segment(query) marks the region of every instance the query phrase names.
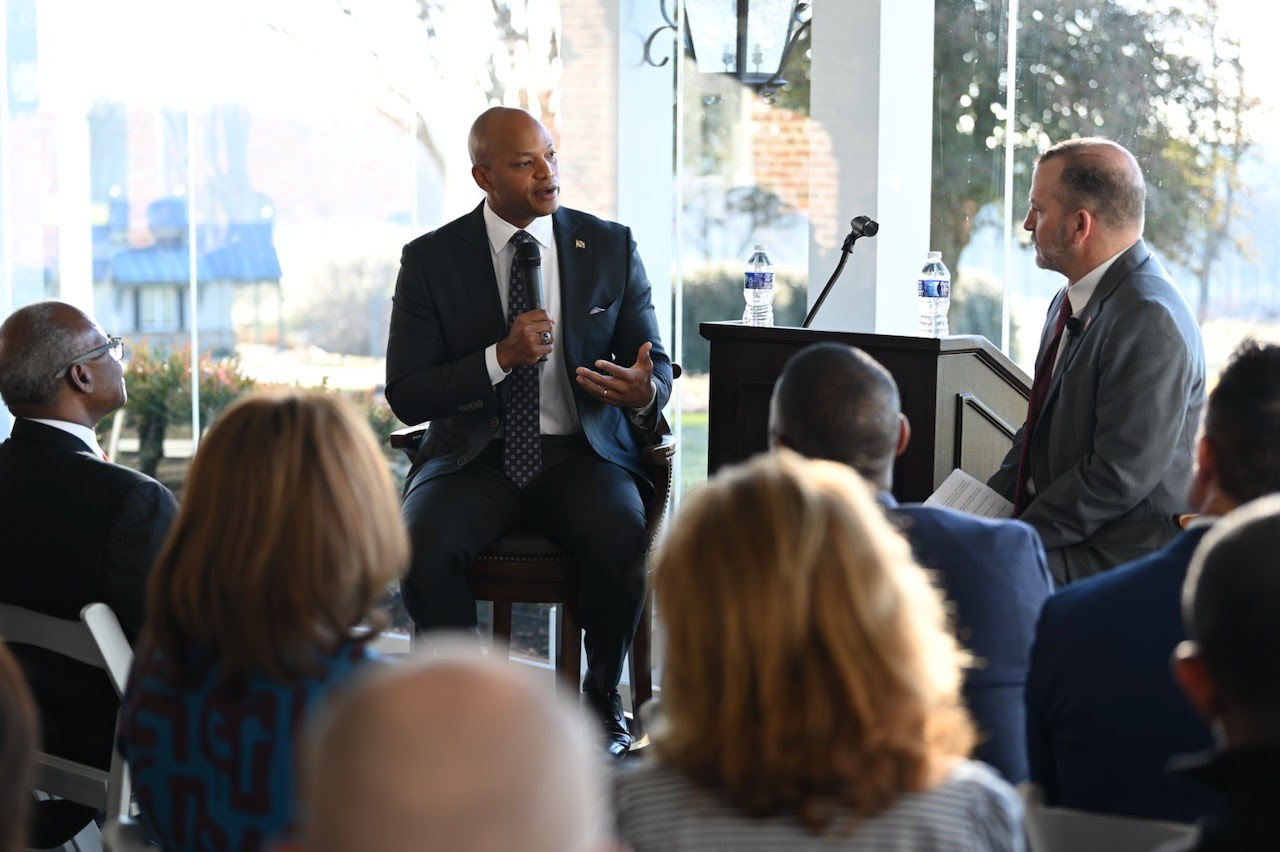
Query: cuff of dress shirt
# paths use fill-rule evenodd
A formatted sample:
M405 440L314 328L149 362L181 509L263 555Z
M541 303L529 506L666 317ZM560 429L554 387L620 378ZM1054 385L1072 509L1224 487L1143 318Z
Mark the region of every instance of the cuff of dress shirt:
M499 364L496 352L497 344L493 344L486 348L484 354L487 371L491 385L495 386L502 382L510 372L504 371Z
M634 408L627 410L628 415L633 424L643 428L652 415L656 408L657 388L655 383L651 381L651 396L649 402L641 408L636 409Z

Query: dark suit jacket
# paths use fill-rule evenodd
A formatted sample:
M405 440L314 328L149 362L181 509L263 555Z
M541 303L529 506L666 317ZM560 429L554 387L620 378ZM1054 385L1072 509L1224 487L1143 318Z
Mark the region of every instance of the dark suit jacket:
M1191 822L1206 812L1210 799L1185 780L1166 775L1165 765L1173 755L1210 749L1213 745L1207 725L1197 716L1173 679L1170 663L1173 649L1185 637L1180 599L1187 566L1207 527L1197 527L1183 533L1165 548L1138 561L1061 590L1046 603L1037 630L1027 688L1029 757L1032 780L1042 786L1049 804L1149 818Z
M488 378L483 351L507 334L482 214L483 201L475 210L405 245L395 292L388 345L386 397L398 419L408 424L432 421L410 473L410 485L456 470L474 459L496 435L503 420L502 400ZM670 395L672 376L671 363L661 344L648 281L628 228L563 206L552 217L559 262L561 295L557 331L583 431L597 454L648 480L629 421L622 409L592 399L575 383L573 370L605 358L630 367L641 344L651 340L657 398L651 426Z
M0 446L0 515L6 530L0 538L0 600L67 619L78 619L82 606L101 600L111 607L132 643L143 625L146 578L178 509L173 493L152 478L94 455L77 437L47 425L19 418L14 424L11 437ZM101 765L108 763L118 700L103 672L30 647L17 650L41 709L47 747L55 753Z
M1160 263L1140 240L1110 266L1079 318L1083 330L1068 335L1033 438L1029 463L1037 494L1020 518L1036 528L1045 543L1053 575L1060 584L1130 561L1161 547L1177 533L1175 516L1187 510L1185 496L1190 476L1196 430L1205 395L1205 361L1199 329L1189 309ZM1000 470L989 481L990 486L1012 500L1023 436L1020 428ZM1064 293L1051 304L1036 363L1046 349Z
M960 642L980 659L979 666L965 673L964 697L983 738L974 756L996 767L1012 784L1027 779L1023 688L1027 676L1029 651L1039 610L1054 588L1047 569L1045 552L1034 529L1018 521L980 518L943 508L919 505L896 505L888 494L881 494L881 500L901 522L918 562L935 572L941 587L955 607L955 625Z

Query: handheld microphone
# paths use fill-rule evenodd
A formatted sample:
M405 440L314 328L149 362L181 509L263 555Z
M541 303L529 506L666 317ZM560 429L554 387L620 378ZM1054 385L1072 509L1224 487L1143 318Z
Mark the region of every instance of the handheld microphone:
M867 216L861 215L851 220L851 231L843 243L841 257L833 274L804 320L801 327L809 328L813 320L842 272L857 239L861 237L874 237L878 232L879 224Z
M538 245L534 240L517 243L514 263L521 269L526 292L526 303L531 311L544 308L541 268L541 257ZM542 332L542 342L545 346L550 343L551 336L549 332ZM545 362L546 354L538 359Z

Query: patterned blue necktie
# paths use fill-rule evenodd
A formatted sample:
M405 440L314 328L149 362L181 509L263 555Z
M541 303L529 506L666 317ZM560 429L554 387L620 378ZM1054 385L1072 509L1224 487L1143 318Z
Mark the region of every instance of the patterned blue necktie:
M514 367L503 383L505 390L505 425L503 451L503 465L505 474L520 488L524 488L540 469L540 414L539 377L536 365ZM513 257L509 288L508 329L518 316L530 309L522 270L515 262ZM532 242L534 238L521 229L511 237L511 244Z

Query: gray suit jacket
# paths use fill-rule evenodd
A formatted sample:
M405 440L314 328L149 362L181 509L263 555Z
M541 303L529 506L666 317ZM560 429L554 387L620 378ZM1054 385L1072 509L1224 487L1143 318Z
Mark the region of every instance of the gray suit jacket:
M507 334L483 218L481 205L471 212L409 243L404 249L394 298L388 347L386 397L397 417L407 424L432 421L409 477L409 486L466 466L496 435L503 420L502 398L489 382L483 350ZM620 408L594 400L576 384L573 370L605 358L630 367L641 344L652 341L653 378L658 393L651 425L670 395L673 368L660 340L648 282L629 228L563 206L552 217L559 260L561 295L557 332L583 430L595 452L648 481L628 418Z
M1205 362L1200 331L1187 305L1161 265L1141 239L1115 261L1068 333L1030 449L1030 468L1037 495L1020 517L1040 532L1056 582L1062 584L1132 560L1163 546L1179 531L1173 516L1187 510L1185 498L1191 472L1195 435L1205 396ZM988 483L1012 500L1025 424L1000 468ZM1051 303L1036 363L1045 350L1065 290Z

